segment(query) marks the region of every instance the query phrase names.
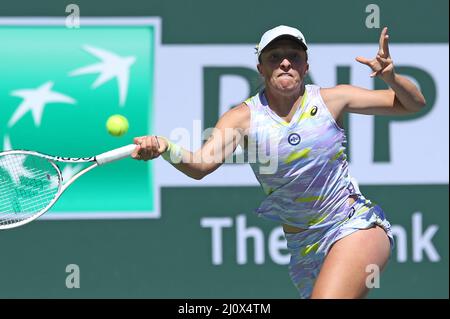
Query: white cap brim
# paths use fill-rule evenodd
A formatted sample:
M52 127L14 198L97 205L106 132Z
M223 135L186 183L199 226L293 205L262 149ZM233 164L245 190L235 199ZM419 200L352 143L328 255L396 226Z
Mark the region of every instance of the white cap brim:
M281 37L290 37L298 41L306 51L308 49L305 38L301 32L298 29L287 26L282 25L269 30L263 34L259 43L256 48L257 50L257 56L259 57L262 51L272 42L277 39Z

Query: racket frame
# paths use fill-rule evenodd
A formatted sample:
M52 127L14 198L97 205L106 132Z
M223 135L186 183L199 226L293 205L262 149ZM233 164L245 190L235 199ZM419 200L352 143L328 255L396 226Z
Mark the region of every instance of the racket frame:
M47 212L51 208L70 185L81 176L91 170L98 166L124 158L130 155L136 146L133 144L129 144L129 145L113 150L91 157L76 158L55 156L45 154L34 151L24 150L12 150L0 152L0 156L9 155L24 155L35 156L46 159L53 167L56 171L58 176L58 189L54 197L46 207L31 217L15 223L4 225L0 225L0 230L18 227L28 223L38 218ZM64 182L61 170L55 162L70 163L93 163L93 164L83 169L74 175L65 183Z

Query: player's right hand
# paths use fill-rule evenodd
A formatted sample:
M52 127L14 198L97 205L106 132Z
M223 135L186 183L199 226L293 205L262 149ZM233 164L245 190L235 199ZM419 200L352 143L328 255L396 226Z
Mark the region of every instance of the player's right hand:
M132 158L139 160L145 160L143 161L151 160L158 157L167 150L168 144L165 138L158 136L143 136L139 137L134 137L134 144L136 144L136 148L131 155Z
M368 66L372 69L371 77L375 77L378 76L384 80L388 84L393 81L395 72L394 71L394 66L393 61L390 55L389 48L389 38L388 31L387 27L384 27L380 34L379 45L379 49L376 57L371 60L360 56L356 58L357 61Z

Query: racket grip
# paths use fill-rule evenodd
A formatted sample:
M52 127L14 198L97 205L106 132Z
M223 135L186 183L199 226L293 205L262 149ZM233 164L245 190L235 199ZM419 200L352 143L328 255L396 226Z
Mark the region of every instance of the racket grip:
M136 147L136 145L134 144L130 144L98 155L97 155L95 159L98 164L98 165L102 165L108 163L125 158L130 156Z

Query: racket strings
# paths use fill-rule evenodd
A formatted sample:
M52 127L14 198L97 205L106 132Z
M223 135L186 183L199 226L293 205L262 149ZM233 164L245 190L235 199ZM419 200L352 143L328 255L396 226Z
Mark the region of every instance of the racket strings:
M46 208L55 197L59 189L60 180L59 175L55 167L46 159L37 156L26 154L9 154L0 156L0 225L14 224L32 217Z

